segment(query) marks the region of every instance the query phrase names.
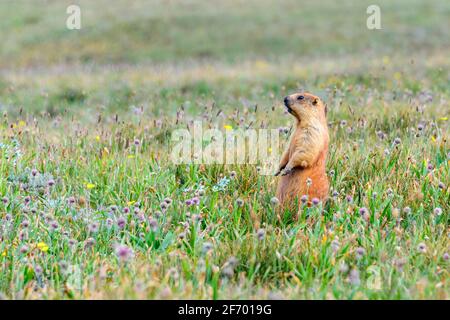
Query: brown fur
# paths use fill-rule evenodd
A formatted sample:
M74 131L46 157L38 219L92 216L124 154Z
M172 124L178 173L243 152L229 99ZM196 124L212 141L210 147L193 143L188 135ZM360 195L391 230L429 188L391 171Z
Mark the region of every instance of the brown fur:
M319 98L309 93L296 93L285 98L285 104L289 111L295 118L295 128L291 136L290 142L287 149L282 156L278 171L275 175L281 175L277 191L277 197L282 205L282 207L291 207L297 197L300 204L300 199L303 195L307 195L309 204L313 198L317 198L322 201L327 198L329 190L329 184L325 169L329 138L326 117L326 107ZM312 182L308 188L307 184L308 177ZM301 95L303 99L298 99Z

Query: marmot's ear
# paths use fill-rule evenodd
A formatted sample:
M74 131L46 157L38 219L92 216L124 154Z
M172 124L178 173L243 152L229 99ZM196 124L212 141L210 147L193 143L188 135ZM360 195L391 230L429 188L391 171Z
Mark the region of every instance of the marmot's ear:
M313 105L317 105L318 103L318 98L314 98L313 102L312 103Z

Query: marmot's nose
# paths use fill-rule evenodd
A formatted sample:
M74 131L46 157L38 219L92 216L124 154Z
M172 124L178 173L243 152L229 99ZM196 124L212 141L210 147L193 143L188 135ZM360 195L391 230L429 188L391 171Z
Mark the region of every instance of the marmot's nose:
M284 98L284 102L285 106L288 106L289 104L289 96L287 96Z

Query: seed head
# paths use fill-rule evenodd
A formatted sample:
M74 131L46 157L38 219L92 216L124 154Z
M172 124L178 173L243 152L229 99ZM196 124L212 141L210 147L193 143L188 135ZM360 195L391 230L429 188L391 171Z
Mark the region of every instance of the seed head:
M363 257L365 254L365 249L361 247L358 247L356 250L356 257L358 260L362 258L363 258Z
M152 218L150 218L149 223L149 225L152 231L155 232L157 231L158 227L158 223L156 219Z
M345 273L347 272L349 268L347 264L343 261L342 261L339 266L339 270L341 273Z
M98 223L94 222L90 224L88 228L89 233L97 233L99 229Z
M206 253L212 250L213 248L213 244L209 242L205 242L203 245L203 250L202 248L203 253Z
M333 252L337 252L338 248L339 250L340 245L339 241L336 239L334 239L331 243L331 247L333 251Z
M442 213L442 209L438 207L437 206L434 210L434 214L438 216L440 216Z
M265 230L263 229L258 229L257 234L256 234L259 241L262 241L264 239L265 235Z
M359 286L360 284L360 275L358 270L357 269L353 269L350 271L349 278L349 282L354 286Z
M86 249L90 248L94 246L96 242L94 238L88 238L85 242L85 247Z
M277 197L273 197L270 199L270 203L274 206L277 206L279 203L279 199Z
M427 248L426 246L425 243L419 243L419 244L417 248L417 249L419 252L424 254L425 252L426 254Z

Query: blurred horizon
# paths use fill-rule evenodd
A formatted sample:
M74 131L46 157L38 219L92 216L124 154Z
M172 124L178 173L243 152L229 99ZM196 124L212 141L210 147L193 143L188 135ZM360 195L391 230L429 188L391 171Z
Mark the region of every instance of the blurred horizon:
M150 1L138 0L130 2L122 0L104 1L39 0L35 1L21 0L13 1L5 0L0 3L0 36L2 43L0 50L0 68L7 69L67 65L124 65L154 64L158 65L213 62L236 63L255 59L276 60L319 57L329 58L362 55L366 56L387 55L432 55L450 52L450 3L446 1L377 1L381 8L381 30L368 30L366 26L366 9L372 1L311 1L300 1L284 0L276 3L267 0L257 1L227 1L223 2L174 0L168 1ZM81 30L70 30L66 28L66 7L72 3L81 7Z

